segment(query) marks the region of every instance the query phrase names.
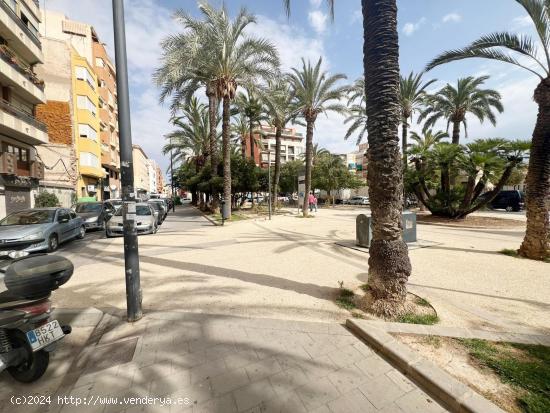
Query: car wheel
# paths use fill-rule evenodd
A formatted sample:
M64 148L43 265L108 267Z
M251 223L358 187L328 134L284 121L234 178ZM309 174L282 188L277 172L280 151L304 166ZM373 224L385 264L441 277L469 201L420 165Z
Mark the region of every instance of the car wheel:
M102 223L99 229L101 230L105 230L106 228L106 221L104 220L102 220Z
M511 206L507 206L505 210L508 212L511 212L515 209Z
M106 230L105 233L106 238L111 238L112 236L108 230Z
M79 232L77 236L77 239L83 239L85 236L86 231L85 226L81 226L79 230Z
M31 383L43 376L47 369L49 364L49 353L43 350L41 350L33 353L26 341L26 337L18 331L13 340L15 348L24 348L26 355L25 360L18 365L9 367L8 371L15 380L24 383Z
M59 243L58 236L55 234L51 234L48 240L48 252L53 252L57 250L59 245Z

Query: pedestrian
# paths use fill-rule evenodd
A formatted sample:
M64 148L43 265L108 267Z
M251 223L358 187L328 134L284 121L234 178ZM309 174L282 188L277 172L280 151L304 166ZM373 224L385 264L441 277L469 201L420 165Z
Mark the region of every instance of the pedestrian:
M315 194L313 197L314 201L314 205L313 203L315 211L317 214L317 208L318 200L315 196Z
M309 211L312 212L315 205L315 200L316 202L315 195L314 197L313 192L310 192L308 198Z

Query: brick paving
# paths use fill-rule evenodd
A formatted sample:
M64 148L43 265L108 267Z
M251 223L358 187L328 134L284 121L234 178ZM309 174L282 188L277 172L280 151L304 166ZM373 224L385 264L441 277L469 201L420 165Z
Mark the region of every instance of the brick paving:
M107 315L109 322L102 324L104 331L97 343L91 343L79 357L82 368L71 382L54 390L49 388L41 392L41 382L30 386L27 393L48 394L85 398L90 403L97 397L118 397L118 404L82 406L51 404L48 411L55 412L218 412L279 412L283 413L304 412L396 412L442 412L447 411L340 324L245 318L177 312L148 313L142 320L133 325L125 323L121 318ZM122 397L147 397L189 399L187 404L173 406L124 404ZM8 378L2 375L3 394L16 390ZM3 411L18 411L4 399ZM26 406L25 412L44 411ZM121 354L120 348L128 349L129 354Z

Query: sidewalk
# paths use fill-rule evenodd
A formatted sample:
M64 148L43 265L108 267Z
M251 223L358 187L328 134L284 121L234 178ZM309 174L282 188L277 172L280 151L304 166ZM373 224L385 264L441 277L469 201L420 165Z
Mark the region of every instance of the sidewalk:
M151 312L136 324L128 324L119 316L105 315L64 380L56 390L47 379L26 387L16 385L6 376L2 376L2 412L33 411L68 412L180 412L343 412L386 412L391 413L418 412L440 412L447 411L340 324L245 318L177 312ZM48 410L31 406L13 406L6 394L19 392L24 396L31 394L52 394L52 402ZM69 402L71 395L73 404L58 405L58 396ZM168 399L181 405L162 406ZM138 405L137 397L147 405ZM56 357L56 363L64 361ZM124 398L137 398L131 401Z

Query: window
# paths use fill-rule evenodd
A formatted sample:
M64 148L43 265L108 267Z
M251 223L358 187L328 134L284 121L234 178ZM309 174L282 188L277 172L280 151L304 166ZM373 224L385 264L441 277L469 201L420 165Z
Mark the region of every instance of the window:
M13 153L18 161L24 162L28 162L29 160L29 150L25 148L23 148L8 144L4 144L4 151L9 153Z
M87 152L81 152L80 155L80 165L83 166L95 167L98 168L99 166L99 160L97 156L95 154Z
M85 138L91 139L92 140L97 141L97 132L94 128L87 124L79 124L78 126L79 132L79 136Z
M79 80L86 81L94 91L95 89L95 81L93 77L87 68L80 66L76 66L75 70L76 74L76 78Z
M288 146L288 151L289 155L293 155L295 153L294 148L293 146Z
M77 105L78 109L89 110L95 117L96 113L96 106L87 96L79 95L77 97Z

